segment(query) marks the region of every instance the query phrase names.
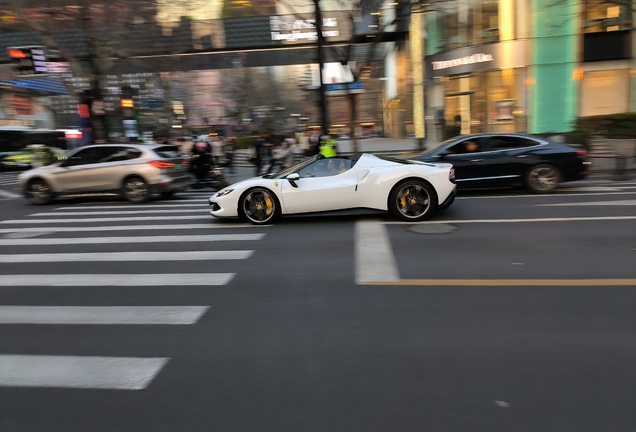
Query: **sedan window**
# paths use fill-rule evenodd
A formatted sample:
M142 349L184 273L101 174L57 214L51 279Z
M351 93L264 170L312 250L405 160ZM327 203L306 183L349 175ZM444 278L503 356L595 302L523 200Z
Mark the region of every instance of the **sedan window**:
M508 136L492 136L489 141L489 146L491 151L520 149L522 148L534 146L540 144L537 141L530 139L522 137Z
M486 139L482 138L469 138L458 143L446 149L449 154L466 154L487 151L486 144Z

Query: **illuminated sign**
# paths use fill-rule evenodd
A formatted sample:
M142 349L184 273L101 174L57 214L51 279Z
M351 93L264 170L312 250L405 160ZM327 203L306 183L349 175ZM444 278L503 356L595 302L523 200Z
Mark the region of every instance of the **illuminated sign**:
M442 61L433 61L433 70L441 70L459 66L474 64L478 63L482 63L494 61L494 57L490 54L479 53L468 56L463 57L454 59Z
M134 100L132 99L121 99L121 107L124 108L134 108Z
M301 20L292 15L285 15L283 16L270 16L270 21L271 39L275 41L296 41L305 39L310 40L317 40L317 33L314 19ZM337 18L323 18L322 31L323 37L339 37L341 33L337 30L324 30L324 28L337 28Z
M18 47L8 48L7 51L13 69L16 75L21 76L43 75L48 73L47 65L48 61L45 47L41 46L26 46L24 47Z

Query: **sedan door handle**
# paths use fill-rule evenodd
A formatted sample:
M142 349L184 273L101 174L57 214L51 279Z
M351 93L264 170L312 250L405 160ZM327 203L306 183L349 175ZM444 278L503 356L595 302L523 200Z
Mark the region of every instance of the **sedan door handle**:
M524 158L529 156L527 155L519 155L516 157L520 158Z
M471 162L478 162L484 160L482 159L475 159L471 160Z

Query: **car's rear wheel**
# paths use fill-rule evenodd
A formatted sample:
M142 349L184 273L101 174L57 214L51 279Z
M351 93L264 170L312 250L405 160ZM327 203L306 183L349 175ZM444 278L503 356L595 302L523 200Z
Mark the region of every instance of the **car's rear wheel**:
M34 180L30 181L27 187L27 199L32 203L38 205L44 205L50 203L52 199L52 193L50 188L48 184L43 180L39 179Z
M549 193L555 190L561 181L561 172L554 166L547 164L539 164L530 168L526 174L524 183L529 190L534 193Z
M408 180L397 185L391 192L389 199L389 208L396 217L401 220L414 222L423 220L429 217L436 206L436 195L432 187L426 182L422 180Z
M239 201L239 205L238 212L241 219L246 220L253 224L258 225L271 224L278 220L281 214L280 205L275 195L267 189L263 188L255 188L246 192Z
M137 203L141 203L147 201L149 197L149 189L147 183L140 177L130 177L125 180L123 188L123 194L126 199L131 202Z

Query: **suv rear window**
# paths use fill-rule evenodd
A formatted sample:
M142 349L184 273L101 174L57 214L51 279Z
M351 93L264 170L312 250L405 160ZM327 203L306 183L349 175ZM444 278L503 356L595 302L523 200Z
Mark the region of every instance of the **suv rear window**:
M153 151L157 154L163 158L175 158L179 157L178 147L174 146L165 146L154 149Z

